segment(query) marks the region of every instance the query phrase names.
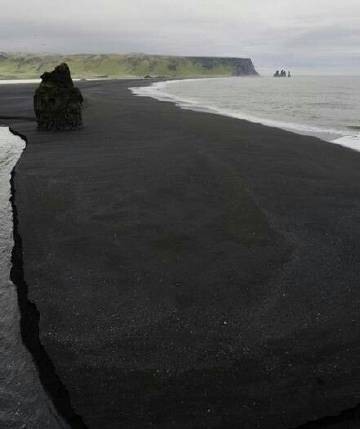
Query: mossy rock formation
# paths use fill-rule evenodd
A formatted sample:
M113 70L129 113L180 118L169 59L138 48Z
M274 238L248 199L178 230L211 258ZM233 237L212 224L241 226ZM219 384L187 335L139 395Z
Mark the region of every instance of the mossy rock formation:
M39 129L44 130L67 130L76 129L82 126L82 108L83 98L79 89L74 86L71 76L70 69L66 63L62 63L51 72L45 72L41 77L42 81L36 91L34 97L34 108Z

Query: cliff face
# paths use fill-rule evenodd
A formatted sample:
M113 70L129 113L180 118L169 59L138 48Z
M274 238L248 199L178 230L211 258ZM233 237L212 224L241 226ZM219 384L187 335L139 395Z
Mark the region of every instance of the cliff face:
M210 70L215 69L218 67L223 67L232 70L234 76L258 75L257 71L256 71L252 61L250 58L222 57L188 57L189 60L198 65L204 69L208 69Z
M0 58L0 79L21 78L37 78L43 73L51 70L58 64L64 62L68 64L74 77L123 77L142 77L146 75L157 77L203 77L256 75L257 73L251 60L247 58L203 57L182 57L138 54L122 55L116 54L94 55L45 55L23 54L9 54L1 53Z

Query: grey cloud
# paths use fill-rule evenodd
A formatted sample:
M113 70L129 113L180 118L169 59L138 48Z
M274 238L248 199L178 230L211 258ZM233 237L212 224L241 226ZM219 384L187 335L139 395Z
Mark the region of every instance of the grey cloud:
M303 0L295 3L290 0L186 0L180 2L173 0L84 0L56 2L52 0L20 0L2 5L5 0L0 0L2 13L0 24L0 50L4 51L61 52L65 53L86 52L143 52L163 54L188 55L251 56L259 67L270 68L281 66L303 69L326 69L337 70L354 67L359 71L360 11L360 2L352 0L343 0L341 4L333 0Z

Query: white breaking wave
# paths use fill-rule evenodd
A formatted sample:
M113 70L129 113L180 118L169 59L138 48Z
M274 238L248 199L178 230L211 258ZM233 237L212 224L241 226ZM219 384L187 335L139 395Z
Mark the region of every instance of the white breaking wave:
M10 178L11 172L25 145L22 139L12 134L8 127L0 127L0 220L0 279L5 280L9 277L10 269L10 263L12 244L12 214L10 202Z
M1 80L0 78L0 85L4 85L19 84L26 84L39 83L42 81L39 79L21 79L7 80L5 79Z
M360 151L360 135L356 135L358 136L343 136L339 138L332 141L332 143L335 143L345 147L347 147L357 151Z
M278 118L261 117L259 113L247 112L244 108L244 103L240 106L230 102L226 99L226 95L234 96L224 91L225 95L217 88L218 94L209 98L204 91L198 91L199 87L209 86L209 94L215 82L219 87L219 84L231 82L234 85L234 78L220 79L206 78L204 79L193 79L177 80L157 82L145 87L137 87L129 88L135 95L154 98L160 101L173 102L179 107L183 109L206 112L249 121L271 127L279 128L300 134L318 137L329 142L334 143L356 150L360 150L360 135L357 131L347 134L346 128L335 127L329 126L331 123L330 117L327 125L318 125L315 123L304 123L286 120L281 118L281 111ZM245 82L251 82L252 88L256 87L256 82L264 83L264 79L252 78L237 78L236 83L240 81ZM283 108L287 100L283 98L279 98L279 107ZM267 104L266 92L259 102ZM271 98L271 107L276 112L277 106ZM279 80L271 80L266 79L266 84L274 82L278 84ZM301 115L298 115L294 118L302 120ZM297 81L289 79L286 83ZM230 109L226 104L232 105ZM243 95L240 91L239 96ZM191 97L188 94L192 92ZM235 87L235 91L239 87Z

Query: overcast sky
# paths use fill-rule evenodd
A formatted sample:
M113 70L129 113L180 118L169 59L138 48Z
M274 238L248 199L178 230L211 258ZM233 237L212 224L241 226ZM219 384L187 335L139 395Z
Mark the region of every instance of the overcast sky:
M360 73L360 0L150 0L22 0L10 1L0 0L0 51L56 52L63 53L119 53L138 52L183 55L199 55L251 57L258 69L269 70L281 67L318 72L347 72Z

